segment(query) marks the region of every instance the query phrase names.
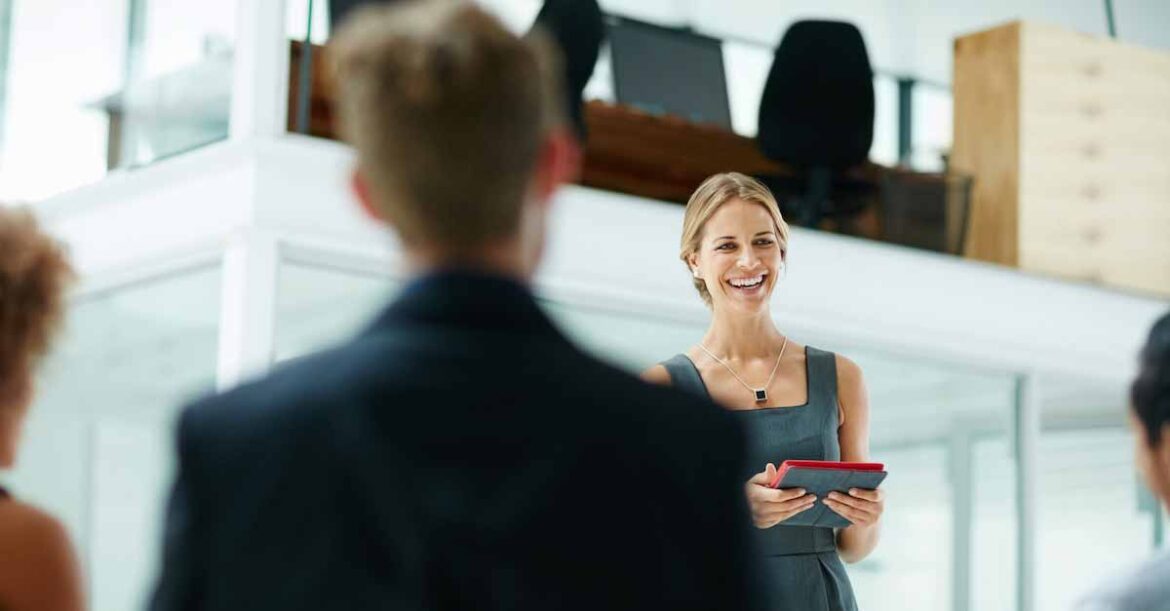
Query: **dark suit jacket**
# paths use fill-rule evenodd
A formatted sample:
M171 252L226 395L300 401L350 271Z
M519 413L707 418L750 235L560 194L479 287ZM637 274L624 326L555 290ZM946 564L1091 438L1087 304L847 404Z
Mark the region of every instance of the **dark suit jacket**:
M414 283L365 333L341 347L285 365L265 379L193 405L184 412L178 430L179 471L166 522L163 571L151 606L154 610L365 609L744 609L755 605L750 533L742 491L742 435L730 415L698 398L647 384L580 353L555 329L525 287L500 279L451 272Z

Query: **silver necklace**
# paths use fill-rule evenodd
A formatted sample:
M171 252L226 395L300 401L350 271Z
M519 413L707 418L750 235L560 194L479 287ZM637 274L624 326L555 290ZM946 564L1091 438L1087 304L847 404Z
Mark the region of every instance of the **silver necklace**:
M756 403L766 402L768 400L767 389L772 382L777 371L788 342L788 337L785 338L773 369L763 388L754 388L745 382L727 362L717 356L710 351L701 343L697 344L705 353L725 367L742 385L754 394Z

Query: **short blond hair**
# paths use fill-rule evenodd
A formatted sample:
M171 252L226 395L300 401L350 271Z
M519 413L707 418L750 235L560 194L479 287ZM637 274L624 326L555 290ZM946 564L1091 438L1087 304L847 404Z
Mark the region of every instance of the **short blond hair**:
M690 256L698 252L706 224L721 206L734 199L738 199L759 204L767 210L773 219L783 260L787 259L789 229L780 212L777 202L769 189L757 180L736 171L710 176L697 188L688 201L684 217L680 248L680 258L690 271ZM692 278L693 285L708 306L712 304L711 296L704 279Z
M357 150L359 167L370 185L375 204L407 243L420 240L454 249L471 248L517 233L526 191L543 142L550 130L565 123L557 48L540 32L519 38L484 10L465 0L418 0L386 6L368 6L352 14L331 43L338 93L341 133Z
M0 204L0 408L11 406L13 400L23 394L37 365L46 354L63 318L65 307L65 290L75 276L61 246L42 231L32 213L23 208L7 208Z

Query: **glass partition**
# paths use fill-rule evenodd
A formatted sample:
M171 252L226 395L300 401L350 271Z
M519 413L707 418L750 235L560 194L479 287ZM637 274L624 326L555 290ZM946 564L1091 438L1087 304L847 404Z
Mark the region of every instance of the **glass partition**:
M1148 556L1154 551L1161 529L1160 508L1136 472L1133 435L1125 422L1128 403L1124 386L1097 385L1072 379L1055 379L1048 381L1043 408L1043 421L1039 444L1040 487L1037 542L1038 557L1037 576L1038 610L1069 609L1084 592L1115 572Z
M216 266L176 274L82 298L70 310L65 334L44 370L36 403L32 408L18 467L9 478L15 494L61 517L76 544L88 579L89 601L94 611L120 611L143 607L157 569L162 514L173 471L173 422L181 404L214 387L218 324L220 272Z
M871 452L873 459L887 464L890 475L884 486L889 499L879 547L868 559L847 567L862 608L874 610L951 609L957 597L963 597L970 608L1014 609L1016 601L1016 460L1009 443L1014 406L1015 379L1012 375L850 347L824 344L812 336L800 340L850 356L864 369L871 402ZM691 346L706 330L706 320L686 320L571 305L554 299L545 301L545 307L571 337L598 356L636 373Z
M349 338L371 322L398 289L399 284L386 276L298 263L282 262L278 273L274 336L276 362L280 362L322 349Z
M98 0L80 3L68 0L4 0L0 5L0 91L0 199L39 200L100 180L112 169L143 165L226 137L230 103L231 73L237 0L190 2L183 0Z

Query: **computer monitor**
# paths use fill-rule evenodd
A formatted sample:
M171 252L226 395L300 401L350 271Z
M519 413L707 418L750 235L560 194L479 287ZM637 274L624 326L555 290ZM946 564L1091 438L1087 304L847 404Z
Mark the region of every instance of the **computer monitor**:
M732 126L723 60L721 41L685 30L669 28L625 18L609 17L607 25L611 50L615 93L618 101L653 113L678 115L695 122L714 124L730 130Z

